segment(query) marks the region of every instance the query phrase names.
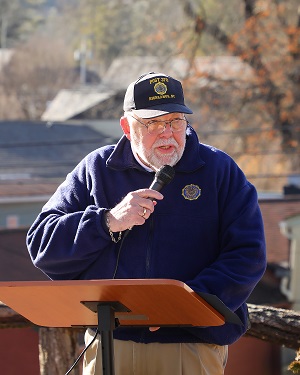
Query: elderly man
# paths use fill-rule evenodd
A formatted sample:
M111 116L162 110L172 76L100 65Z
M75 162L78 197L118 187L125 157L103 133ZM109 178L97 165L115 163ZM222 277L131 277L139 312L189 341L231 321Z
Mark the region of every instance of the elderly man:
M181 374L196 375L223 375L227 357L227 346L237 340L247 329L247 308L245 302L264 272L266 264L263 225L255 188L247 181L243 173L229 156L216 148L200 143L195 132L185 117L193 112L185 105L182 85L178 80L161 73L147 73L128 86L124 101L124 115L120 121L124 134L118 143L100 148L87 155L69 175L44 207L29 231L27 241L33 263L54 280L70 279L153 278L177 279L184 282L195 291L214 294L241 319L242 325L229 323L216 327L162 327L158 329L127 327L119 327L114 331L115 365L117 375L147 374L172 375ZM98 337L85 355L83 375L102 374L100 346ZM154 172L164 165L174 166L175 174L173 181L160 192L148 188L153 180ZM94 331L88 328L85 338L87 344L93 337Z

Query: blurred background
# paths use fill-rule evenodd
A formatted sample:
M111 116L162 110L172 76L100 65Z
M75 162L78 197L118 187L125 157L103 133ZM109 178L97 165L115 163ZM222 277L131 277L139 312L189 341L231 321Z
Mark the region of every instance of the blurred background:
M28 229L42 207L65 177L87 153L105 144L115 143L122 134L119 124L125 91L128 85L140 75L151 71L166 73L183 82L187 104L195 113L187 118L198 134L201 142L220 148L232 156L258 190L260 204L264 218L267 243L268 269L248 302L300 311L300 63L300 0L205 0L0 0L0 277L0 281L33 280L46 280L45 276L32 266L26 248L25 237ZM226 375L275 375L288 374L287 366L295 356L295 347L289 350L276 343L246 337L231 347ZM7 327L0 330L0 368L3 373L13 375L18 373L34 375L38 373L38 331L37 327L20 329ZM17 362L10 349L20 345Z

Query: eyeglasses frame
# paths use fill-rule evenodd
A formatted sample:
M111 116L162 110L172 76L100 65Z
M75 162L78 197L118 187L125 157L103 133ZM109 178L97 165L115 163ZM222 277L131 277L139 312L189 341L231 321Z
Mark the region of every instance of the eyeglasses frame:
M180 119L178 118L174 118L176 119L168 120L158 120L165 123L163 131L157 134L156 135L159 135L164 133L166 129L167 124L169 123L170 125L170 129L171 129L173 133L180 132L182 129L175 131L174 130L172 127L172 121L177 120L178 120ZM133 118L138 122L146 127L147 129L148 134L153 135L155 135L156 134L150 133L148 128L150 123L154 123L158 121L154 120L150 120L149 122L145 123L144 123L139 119L130 114L128 115ZM185 118L179 120L181 120L183 120L186 122L186 126L188 126L189 123L185 116L183 117Z

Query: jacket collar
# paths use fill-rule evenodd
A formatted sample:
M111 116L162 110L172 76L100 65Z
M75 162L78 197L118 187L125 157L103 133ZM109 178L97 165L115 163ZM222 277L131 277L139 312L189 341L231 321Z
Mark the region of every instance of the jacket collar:
M175 167L174 167L176 171L185 173L189 173L195 171L201 167L206 163L200 158L199 142L198 137L194 129L189 125L188 125L186 133L186 144L184 152L182 157ZM137 162L132 152L130 142L124 134L116 145L112 153L108 159L106 163L108 167L117 170L124 170L132 168L139 170L145 171L141 165Z

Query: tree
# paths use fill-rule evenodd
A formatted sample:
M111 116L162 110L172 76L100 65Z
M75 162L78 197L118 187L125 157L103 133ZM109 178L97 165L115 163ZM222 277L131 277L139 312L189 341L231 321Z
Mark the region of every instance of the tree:
M246 334L246 335L289 348L296 350L300 348L300 313L290 310L277 308L269 306L265 306L250 304L248 305L251 326L250 330Z
M17 42L26 40L29 35L44 21L44 17L41 11L40 11L46 0L0 0L0 15L1 37L1 48L12 48Z
M170 1L160 1L156 0L149 2L138 0L139 1L127 0L111 0L108 2L105 0L76 0L77 7L65 5L65 17L73 30L74 42L79 47L82 40L87 40L88 45L93 54L93 61L97 61L104 71L116 57L123 56L160 56L165 60L174 53L174 38L173 33L178 32L183 25L183 13L181 7L173 6Z
M300 93L300 15L297 11L298 3L294 1L264 1L246 0L238 2L241 7L235 7L234 11L238 10L243 23L237 22L230 29L222 27L222 22L209 17L201 1L181 0L186 14L192 22L192 33L198 40L205 35L217 41L227 55L232 55L238 57L252 68L255 74L255 80L249 85L245 87L242 96L243 100L238 114L247 113L247 118L243 117L243 122L231 122L237 128L252 127L263 129L267 127L271 129L267 135L270 147L271 142L277 143L280 139L280 149L275 149L278 155L286 154L288 159L277 159L282 165L281 171L299 172L300 152L300 107L299 103ZM253 136L253 132L243 138L243 152L248 149L262 151L257 148L257 144L261 146L259 132ZM197 55L199 44L191 44L187 46L193 59ZM249 156L244 167L249 171ZM243 156L237 160L244 165ZM222 9L225 15L225 3ZM228 112L233 108L227 108ZM255 117L253 122L253 112Z
M16 50L9 65L4 68L3 73L0 77L0 81L2 89L2 96L0 108L0 117L8 119L19 119L34 120L40 118L46 107L47 102L53 99L53 98L61 88L69 88L74 82L74 75L72 51L63 41L58 40L54 40L50 37L37 35ZM8 104L10 101L15 103L14 110Z
M74 363L79 353L78 334L78 330L67 328L49 328L41 327L39 330L39 349L40 371L40 375L50 375L65 374L71 367ZM75 375L81 374L79 366L74 368L72 373Z

